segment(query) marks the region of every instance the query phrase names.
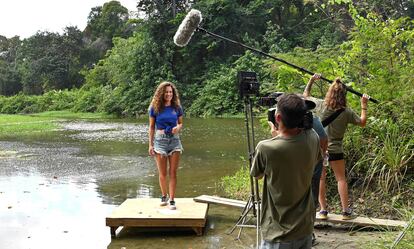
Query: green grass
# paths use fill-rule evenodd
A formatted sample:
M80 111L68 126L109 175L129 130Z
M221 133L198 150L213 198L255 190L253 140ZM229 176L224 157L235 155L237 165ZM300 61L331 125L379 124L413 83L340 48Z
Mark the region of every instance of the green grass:
M103 113L76 113L68 111L49 111L40 113L34 114L30 116L39 117L53 118L66 119L109 119L114 118L114 116Z
M249 196L250 191L249 176L249 171L245 168L247 167L241 167L234 175L230 176L224 176L222 179L221 177L220 186L223 191L224 189L225 197L241 200L246 200Z
M0 114L0 136L13 134L20 133L34 132L47 131L53 130L58 128L58 126L55 119L51 117L36 117L24 115L6 115Z
M250 177L250 170L247 169L247 167L242 167L233 175L229 176L225 176L221 178L219 184L219 188L223 191L226 198L241 200L247 200L251 194ZM262 183L263 182L259 181L259 192L262 193Z
M55 130L59 128L57 121L61 121L67 119L98 119L113 118L112 116L100 113L75 113L67 111L54 111L52 112L45 112L36 114L26 115L16 115L0 114L0 137L3 137L12 135L32 133L41 132L47 132Z
M371 241L364 244L361 248L365 249L376 248L380 248L387 249L391 248L396 249L414 249L414 224L410 222L414 214L413 210L402 209L400 212L405 213L403 219L407 221L409 225L404 229L402 228L400 231L389 231L384 234L380 239ZM397 239L400 235L401 237L400 241L397 241ZM404 230L404 235L402 232Z

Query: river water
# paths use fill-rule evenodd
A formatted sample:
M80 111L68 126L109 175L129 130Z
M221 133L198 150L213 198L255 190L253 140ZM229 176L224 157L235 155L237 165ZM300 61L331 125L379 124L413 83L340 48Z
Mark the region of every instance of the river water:
M117 238L111 238L109 228L105 226L105 218L127 198L148 198L160 196L157 172L154 160L148 156L147 119L143 120L114 120L98 121L73 120L60 123L61 129L47 133L36 133L19 137L0 138L0 219L0 248L26 249L33 248L208 248L253 248L255 244L255 229L249 228L242 231L240 240L235 240L238 229L231 235L226 233L232 228L240 214L241 210L225 207L210 205L206 230L204 236L197 236L191 231L158 231L146 232L136 229L124 229ZM243 119L185 119L182 137L184 152L181 158L178 174L177 197L194 197L204 194L210 195L221 194L217 187L220 178L232 174L241 167L246 167L247 149L246 129Z

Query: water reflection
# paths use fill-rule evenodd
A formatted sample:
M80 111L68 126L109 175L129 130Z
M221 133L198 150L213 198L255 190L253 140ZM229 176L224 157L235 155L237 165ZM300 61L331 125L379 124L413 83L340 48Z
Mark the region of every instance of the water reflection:
M239 214L238 210L211 206L209 213L209 228L206 236L196 237L192 231L184 231L143 234L140 230L128 229L121 234L121 238L111 241L109 230L105 225L105 218L118 205L128 198L158 197L160 195L157 171L154 160L147 155L148 144L146 119L134 123L114 122L95 122L75 121L62 124L63 130L42 136L38 134L22 139L10 138L6 141L0 141L0 150L9 152L0 157L0 248L107 248L171 248L171 244L176 248L248 248L253 244L254 232L247 231L246 242L234 242L234 235L226 235L226 231L233 225ZM246 147L244 136L245 131L242 119L186 119L182 137L184 149L178 174L177 197L192 197L204 194L220 194L216 187L221 177L233 173L245 163L239 157L245 157Z
M137 198L141 198L153 196L153 193L154 187L150 185L144 184L140 184L136 192L136 196Z
M148 141L148 126L145 124L119 123L94 123L82 121L77 121L75 122L70 122L62 123L63 129L69 131L74 131L78 132L69 136L72 138L81 140L94 141L125 141L144 142Z
M1 225L0 230L0 248L104 248L110 242L110 238L101 235L107 232L103 218L112 208L101 203L95 192L96 184L90 183L80 185L69 181L62 181L58 179L48 179L38 175L19 175L0 178L0 187L1 191L0 206L2 210L0 214Z

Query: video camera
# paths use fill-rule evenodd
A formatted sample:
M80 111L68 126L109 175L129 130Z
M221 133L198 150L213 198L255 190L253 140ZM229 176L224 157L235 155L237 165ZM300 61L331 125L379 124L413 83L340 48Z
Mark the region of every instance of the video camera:
M268 94L268 96L261 97L258 104L261 106L275 107L277 103L277 99L282 95L285 94L282 92L276 92Z
M275 120L275 114L277 110L276 106L277 102L277 98L284 94L282 93L284 92L276 92L268 94L268 96L261 97L258 104L261 106L272 107L268 109L267 116L267 120L271 122L277 127L278 125Z
M261 97L259 100L259 105L264 106L270 107L267 112L267 120L273 123L276 127L278 126L275 119L275 115L277 111L277 107L276 107L278 99L282 94L283 96L283 92L275 92L268 95L269 96ZM302 123L298 126L299 128L310 129L313 127L313 117L312 112L308 110L304 115L304 118ZM307 103L312 101L305 100Z

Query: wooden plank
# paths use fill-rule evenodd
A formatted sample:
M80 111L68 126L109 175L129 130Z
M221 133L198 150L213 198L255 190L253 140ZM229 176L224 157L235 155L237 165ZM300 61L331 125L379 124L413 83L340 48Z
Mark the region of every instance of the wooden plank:
M111 236L116 236L116 229L119 227L139 227L143 228L164 227L187 227L192 229L199 235L201 235L207 219L208 204L195 202L192 198L175 198L177 210L169 210L167 206L160 207L160 200L157 198L140 198L138 199L128 199L122 203L119 207L115 208L111 215L106 218L106 226L110 227Z
M407 223L403 221L395 220L382 219L366 217L362 217L358 216L351 220L343 220L341 215L328 213L328 218L327 220L323 220L318 217L318 213L316 213L316 221L319 222L327 222L335 224L342 224L346 225L363 227L384 228L397 228L404 227Z
M106 218L106 225L112 227L118 226L137 227L199 227L205 225L205 220L201 219L141 219L121 218Z
M247 202L243 201L225 198L220 197L216 196L202 195L197 197L196 198L195 196L194 201L202 203L215 204L227 206L240 208L244 208L246 206Z
M318 213L316 216L316 222L327 222L335 224L342 224L352 226L366 227L387 228L397 228L404 227L407 223L403 221L383 219L364 217L357 217L351 220L342 220L342 215L332 214L330 213L328 216L328 220L322 220L318 218ZM224 198L216 196L202 195L201 196L195 197L194 201L202 203L205 203L221 205L240 208L244 208L247 202L238 200Z

